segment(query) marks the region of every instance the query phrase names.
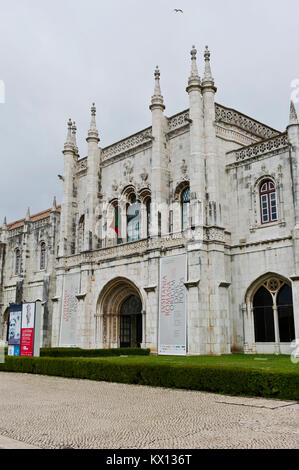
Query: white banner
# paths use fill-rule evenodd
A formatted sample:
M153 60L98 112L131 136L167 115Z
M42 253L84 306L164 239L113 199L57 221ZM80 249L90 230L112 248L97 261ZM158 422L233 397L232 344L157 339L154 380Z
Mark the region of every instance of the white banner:
M73 273L65 276L64 281L64 287L62 300L61 315L60 343L60 347L71 347L76 346L77 324L77 313L78 301L76 297L79 291L80 273Z
M187 272L187 259L186 254L175 256L160 258L159 314L159 329L158 354L163 355L186 355L187 349L186 345L187 327L186 321L187 303L186 289L185 285Z

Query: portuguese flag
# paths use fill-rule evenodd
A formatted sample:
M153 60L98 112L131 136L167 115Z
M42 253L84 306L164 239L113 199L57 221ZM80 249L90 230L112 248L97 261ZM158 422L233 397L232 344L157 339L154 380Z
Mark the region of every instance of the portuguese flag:
M114 215L113 220L110 226L116 233L119 238L119 226L118 213L118 209L116 206L114 209Z

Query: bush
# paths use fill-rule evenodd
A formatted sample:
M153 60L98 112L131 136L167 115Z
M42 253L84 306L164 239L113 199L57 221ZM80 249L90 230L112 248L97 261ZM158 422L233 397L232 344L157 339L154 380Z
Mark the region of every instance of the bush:
M299 400L299 373L291 371L285 372L273 372L255 369L236 368L231 366L224 366L176 364L163 364L135 363L131 360L117 361L101 359L91 360L87 358L53 358L48 357L34 358L8 357L4 364L0 364L0 371L29 373L112 382L194 390L204 391L224 394L273 398L292 400Z
M130 348L92 349L68 348L40 348L40 356L43 357L100 357L119 356L123 355L138 356L145 356L150 354L150 349Z

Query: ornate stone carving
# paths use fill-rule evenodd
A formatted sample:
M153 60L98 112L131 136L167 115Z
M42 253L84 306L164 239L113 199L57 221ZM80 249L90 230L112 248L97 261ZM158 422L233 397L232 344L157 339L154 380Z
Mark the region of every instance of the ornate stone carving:
M124 163L123 167L124 169L123 171L124 177L128 179L129 182L132 182L133 178L133 172L134 168L132 160L128 160Z
M169 132L173 131L181 127L185 126L189 124L189 110L187 110L172 117L168 118L168 122Z
M184 158L182 161L182 164L180 168L184 179L186 180L189 179L188 176L188 167L186 163L186 161Z
M150 127L134 135L105 148L102 151L103 161L108 160L108 159L121 154L129 151L136 148L141 145L145 143L150 143L153 138L151 134L151 127Z
M117 183L117 181L115 178L112 184L112 190L115 192L117 192L119 187Z
M144 167L143 171L144 172L140 174L141 180L142 178L143 183L146 183L148 179L148 173L146 169Z
M272 138L266 141L254 144L244 148L237 151L229 152L228 155L233 155L236 162L243 161L266 153L284 148L288 145L288 139L287 134L283 134Z
M77 162L77 172L79 172L83 171L87 169L87 157L82 159Z
M279 132L267 126L232 109L226 108L218 104L215 104L215 118L216 122L222 122L236 126L247 131L264 139L272 138L273 137L279 135Z

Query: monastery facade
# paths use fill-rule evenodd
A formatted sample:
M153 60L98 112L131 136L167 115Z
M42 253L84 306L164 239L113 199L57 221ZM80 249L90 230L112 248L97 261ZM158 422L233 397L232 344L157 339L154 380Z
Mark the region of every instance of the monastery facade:
M94 104L91 109L91 122L87 137L88 155L81 159L76 142L76 126L70 119L63 151L64 173L60 176L64 189L60 207L54 199L52 208L32 217L28 211L25 219L12 223L3 222L0 233L0 338L7 340L7 324L10 304L42 300L42 346L75 346L86 348L146 347L155 353L167 353L167 348L180 347L180 354L229 354L234 352L290 354L292 341L299 337L299 124L293 102L287 129L281 132L215 102L216 87L211 72L209 49L204 52L204 75L200 78L197 65L197 52L193 46L191 53L191 70L186 91L189 97L189 109L167 118L160 86L160 69L155 70L155 86L150 105L152 126L105 148L101 148Z

